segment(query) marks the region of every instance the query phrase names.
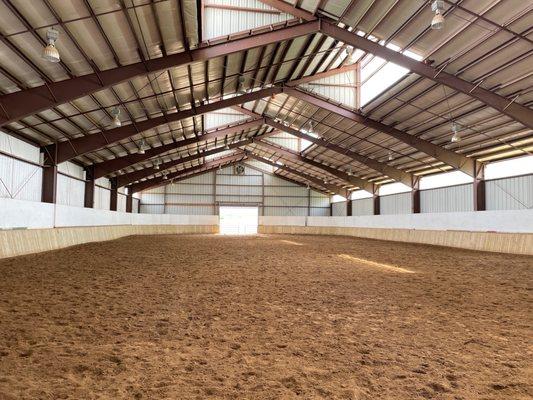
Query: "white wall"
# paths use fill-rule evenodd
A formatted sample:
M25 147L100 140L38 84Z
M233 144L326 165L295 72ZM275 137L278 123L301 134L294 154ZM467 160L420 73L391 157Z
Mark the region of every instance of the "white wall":
M85 226L120 225L218 225L218 216L164 215L137 214L62 205L0 198L0 229L25 228L43 228Z
M524 232L529 233L533 232L533 210L500 210L494 211L447 213L438 213L366 216L354 217L294 217L290 220L271 217L260 217L260 225L322 226L345 227L380 228L414 229L425 230L450 230L469 231Z

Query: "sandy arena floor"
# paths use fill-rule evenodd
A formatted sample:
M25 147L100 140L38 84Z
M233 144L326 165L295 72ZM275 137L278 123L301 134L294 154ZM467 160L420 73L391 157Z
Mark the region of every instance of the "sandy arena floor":
M532 307L533 258L340 237L284 236L235 237L209 236L145 236L84 245L48 253L0 260L0 399L309 399L533 399Z

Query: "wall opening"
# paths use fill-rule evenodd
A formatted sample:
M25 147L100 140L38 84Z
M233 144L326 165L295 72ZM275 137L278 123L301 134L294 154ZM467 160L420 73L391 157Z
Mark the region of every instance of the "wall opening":
M220 228L220 233L228 235L242 235L257 234L258 226L258 218L259 214L258 207L220 206L219 216Z

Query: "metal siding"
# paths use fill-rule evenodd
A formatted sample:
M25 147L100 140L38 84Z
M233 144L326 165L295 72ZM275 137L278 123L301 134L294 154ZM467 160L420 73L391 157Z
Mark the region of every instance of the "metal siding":
M142 204L141 202L140 209L140 213L155 214L163 214L165 209L164 205L156 205Z
M84 206L85 182L69 177L64 175L58 174L57 179L57 199L56 197L57 204L68 205L82 207Z
M40 163L40 148L32 145L14 137L5 133L0 130L0 151L35 163Z
M231 109L223 109L218 112L212 112L204 114L204 123L207 130L230 124L241 122L248 118L246 115L235 111Z
M347 202L343 201L345 202L340 202L332 203L332 215L335 216L347 216Z
M312 207L310 210L310 216L330 216L330 208L328 207L324 208Z
M352 200L352 215L355 216L373 215L374 210L373 209L373 198L369 197L371 198L366 198L362 199Z
M135 198L133 198L132 205L132 213L138 213L140 200Z
M213 204L213 195L183 194L166 194L166 204L181 204L185 203L192 204L199 204L197 203L206 204Z
M355 71L348 71L346 72L328 77L302 85L303 88L307 90L351 107L355 107L355 87L344 87L338 85L350 85L355 86L356 81L355 76Z
M109 210L110 208L110 190L100 187L96 186L95 188L94 195L94 208L96 209L100 209Z
M71 162L66 162L58 164L58 171L71 176L74 177L81 179L85 179L85 173L83 167L82 167Z
M487 210L525 209L529 209L533 208L533 175L528 175L524 176L520 176L487 181L486 184L486 202Z
M284 21L292 18L292 16L283 13L279 14L272 14L220 9L206 7L204 12L205 20L205 24L204 39L209 39L255 28L269 25ZM273 9L257 0L210 0L211 4L231 6L245 8L252 8L264 10L271 10Z
M117 211L122 212L126 212L126 195L119 193L117 199Z
M412 212L411 205L411 192L407 193L403 193L391 195L384 196L380 197L380 214L408 214Z
M199 206L197 205L168 205L165 209L165 213L169 214L188 215L215 215L215 207L212 205Z
M0 154L0 197L32 201L41 201L42 171L41 167Z
M470 183L466 185L460 185L424 190L420 192L420 200L421 212L426 213L473 211L473 187Z
M293 208L283 207L270 207L264 206L264 215L267 216L307 216L307 208L299 208L291 207Z

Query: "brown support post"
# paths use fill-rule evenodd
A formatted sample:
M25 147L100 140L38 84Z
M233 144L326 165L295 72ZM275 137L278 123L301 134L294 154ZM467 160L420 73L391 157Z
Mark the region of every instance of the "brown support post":
M379 186L375 185L373 191L373 214L376 215L380 215L380 201L379 190Z
M412 213L419 213L421 212L420 199L420 193L419 184L420 178L415 176L413 177L414 181L412 185Z
M347 199L347 216L352 216L353 212L352 211L352 204L351 195L349 195Z
M331 202L331 198L330 200L330 216L333 216L333 203Z
M118 194L118 190L116 178L112 178L111 181L110 202L110 210L113 211L117 211Z
M56 203L57 185L57 165L55 161L55 154L52 154L45 150L44 155L44 164L43 168L42 189L42 202L51 203Z
M475 174L473 184L474 210L475 211L485 211L486 209L485 179L484 175L485 169L485 164L479 162L475 162Z
M133 197L131 193L127 195L126 200L126 212L128 213L132 213L133 207Z
M94 165L86 168L85 188L84 197L84 207L89 208L94 208L94 193L95 189L94 170Z

